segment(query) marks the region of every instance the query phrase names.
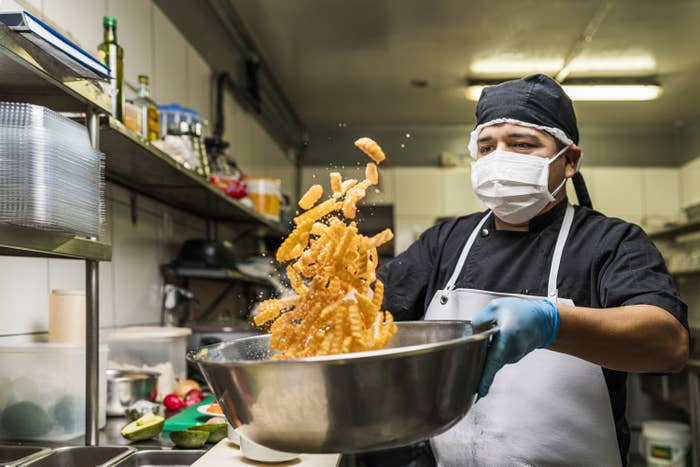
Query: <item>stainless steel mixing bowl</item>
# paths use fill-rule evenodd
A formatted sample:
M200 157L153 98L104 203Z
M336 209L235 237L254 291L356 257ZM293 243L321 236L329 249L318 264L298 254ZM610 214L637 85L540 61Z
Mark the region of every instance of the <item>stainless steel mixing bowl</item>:
M482 370L487 349L495 328L475 333L468 321L420 321L397 323L398 331L387 348L376 351L278 361L270 359L269 335L250 337L205 347L188 353L188 360L197 363L218 399L227 418L237 428L237 432L257 443L279 451L314 453L353 453L401 446L429 438L450 428L466 414L474 400L474 395Z

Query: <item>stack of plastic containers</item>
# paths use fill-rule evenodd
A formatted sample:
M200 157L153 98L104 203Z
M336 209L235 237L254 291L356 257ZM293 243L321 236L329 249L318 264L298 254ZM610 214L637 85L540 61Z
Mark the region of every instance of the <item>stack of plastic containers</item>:
M85 127L46 108L32 104L0 102L0 222L91 237L99 237L104 215L103 195L104 187L104 162L102 154L91 147L88 134Z

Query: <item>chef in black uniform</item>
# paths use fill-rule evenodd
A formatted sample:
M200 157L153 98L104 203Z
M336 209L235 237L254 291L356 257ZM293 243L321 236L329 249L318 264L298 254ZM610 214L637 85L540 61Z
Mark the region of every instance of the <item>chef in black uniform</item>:
M674 372L683 369L688 353L687 310L658 251L640 227L582 206L572 207L566 195L566 182L577 173L581 160L578 129L572 103L559 84L545 75L534 75L486 88L477 104L477 123L468 145L472 156L472 189L488 210L443 222L424 232L419 239L378 273L386 286L385 306L397 320L442 319L471 319L477 324L495 322L502 330L490 349L479 388L480 398L462 421L427 444L366 456L364 465L440 466L627 466L629 432L625 417L626 372Z

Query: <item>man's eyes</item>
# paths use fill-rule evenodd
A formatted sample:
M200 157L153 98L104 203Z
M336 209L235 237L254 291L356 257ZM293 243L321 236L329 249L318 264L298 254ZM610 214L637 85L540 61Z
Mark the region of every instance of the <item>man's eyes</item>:
M536 146L530 143L524 142L517 142L510 145L511 147L521 149L532 149L536 147ZM491 145L484 145L479 147L479 153L483 155L483 154L487 154L493 151L495 148Z

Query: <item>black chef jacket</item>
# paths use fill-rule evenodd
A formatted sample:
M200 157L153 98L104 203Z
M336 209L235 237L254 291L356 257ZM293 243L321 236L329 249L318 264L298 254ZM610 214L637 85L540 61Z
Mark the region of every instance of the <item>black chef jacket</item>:
M615 218L611 218L591 209L577 206L570 234L565 246L558 276L559 297L572 299L578 307L606 308L637 304L655 305L671 313L687 328L687 308L678 293L661 255L640 227ZM555 244L562 222L567 203L565 199L549 211L532 219L527 232L496 231L493 215L488 219L477 237L454 287L540 296L547 296L548 277ZM435 292L445 286L456 265L459 256L470 234L486 212L482 212L446 221L429 229L403 253L377 272L385 285L384 307L393 313L396 320L421 320ZM629 431L625 417L626 393L626 373L603 369L609 393L622 463L626 466L629 444ZM425 457L426 450L411 449Z

